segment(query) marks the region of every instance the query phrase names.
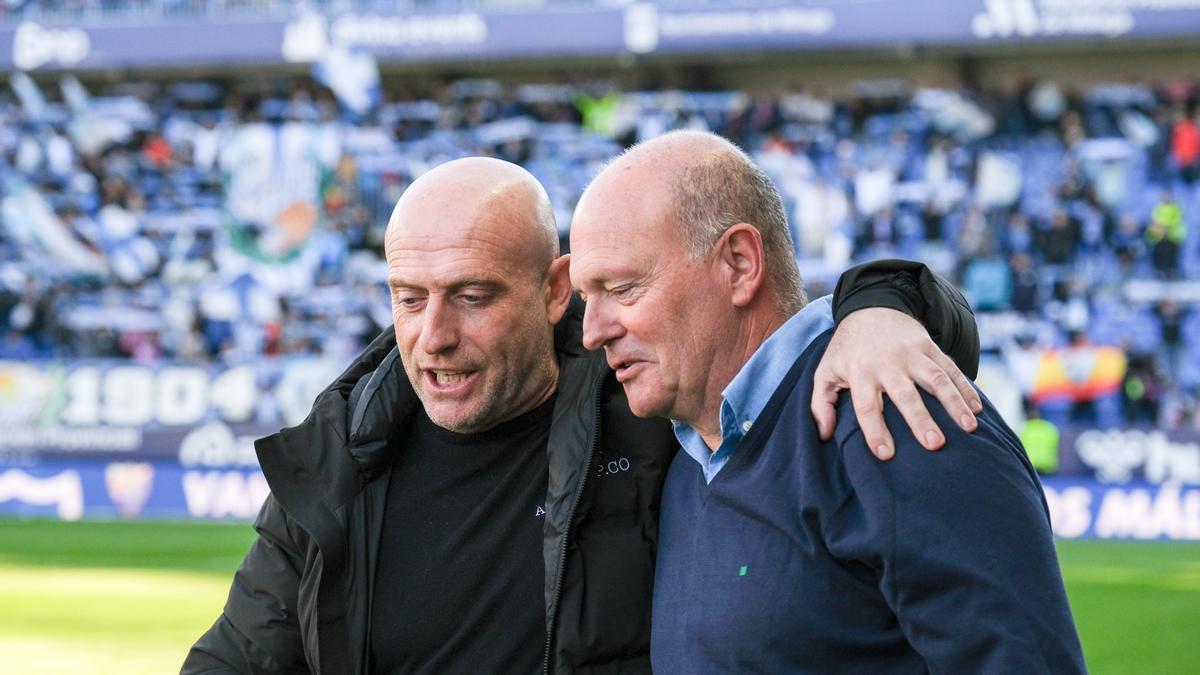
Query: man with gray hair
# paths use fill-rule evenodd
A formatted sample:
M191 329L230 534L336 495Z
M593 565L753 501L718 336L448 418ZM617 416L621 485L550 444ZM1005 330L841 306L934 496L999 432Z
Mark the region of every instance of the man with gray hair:
M669 417L681 446L665 478L653 602L651 661L655 673L744 672L919 672L1070 673L1085 669L1059 571L1044 496L1022 447L991 406L985 403L976 433L965 433L951 421L958 412L922 398L909 382L890 392L886 404L877 393L855 397L853 406L824 383L836 345L827 298L806 303L790 247L779 195L761 170L733 144L709 133L675 132L637 146L603 170L581 198L573 221L571 279L585 297L584 346L604 350L635 415ZM881 410L896 435L897 457L888 465L872 460L863 419ZM920 434L936 434L935 423L947 433L945 453L917 452ZM885 342L891 330L877 326Z
M677 447L665 422L634 417L602 354L580 348L580 303L572 299L568 256L559 257L553 217L545 191L527 171L496 159L468 158L447 163L418 178L398 201L386 234L385 247L394 323L317 400L304 423L256 442L258 458L272 491L255 524L259 534L235 576L223 614L189 652L183 672L503 672L648 672L650 608L662 480ZM904 374L906 365L877 348L883 337L860 334L834 365L837 372L863 369ZM908 321L886 339L933 345L919 323ZM866 277L855 288L868 299L894 283ZM921 301L923 295L899 283L895 293ZM872 357L851 363L854 348ZM979 354L967 352L967 367L973 368Z

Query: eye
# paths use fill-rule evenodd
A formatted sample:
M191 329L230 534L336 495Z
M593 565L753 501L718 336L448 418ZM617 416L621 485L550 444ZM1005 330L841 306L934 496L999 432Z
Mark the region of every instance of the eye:
M610 294L619 302L631 302L637 299L639 287L632 284L629 284L616 287L610 290Z
M488 294L476 291L469 291L458 294L458 297L460 301L469 306L476 306L485 304L490 298Z
M399 309L406 311L415 311L421 308L424 302L424 297L414 295L398 293L394 297L394 305Z

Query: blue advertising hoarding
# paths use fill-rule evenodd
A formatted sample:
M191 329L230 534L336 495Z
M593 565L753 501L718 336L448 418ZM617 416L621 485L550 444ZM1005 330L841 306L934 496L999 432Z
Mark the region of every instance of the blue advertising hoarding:
M247 520L254 517L270 490L261 472L256 467L187 467L173 461L93 460L43 460L29 467L0 467L0 515L56 518L65 520L134 518ZM1044 477L1043 485L1055 535L1063 538L1200 541L1200 486L1171 482L1154 484L1138 481L1122 484L1105 484L1088 477Z
M329 48L361 48L385 63L495 59L672 54L906 46L964 46L1002 43L1111 38L1133 40L1200 37L1200 0L865 0L858 2L784 0L779 2L712 4L696 7L636 3L622 7L589 9L465 10L450 12L303 13L290 19L242 20L226 19L170 20L133 24L68 25L27 21L0 28L0 70L138 68L244 64L265 65L316 62Z
M253 440L302 421L320 390L337 376L343 364L326 358L261 360L228 368L169 362L150 365L104 360L61 362L0 361L0 515L64 518L148 518L251 519L270 490L257 465ZM1067 538L1200 540L1200 431L1141 428L1099 429L1069 426L1061 431L1059 474L1042 478L1056 535Z
M1055 535L1062 538L1200 541L1200 485L1183 485L1177 482L1154 484L1139 481L1123 484L1105 484L1089 478L1045 477L1043 485Z
M91 461L43 461L32 467L0 468L0 514L8 516L55 518L63 520L100 519L161 519L250 520L257 514L270 491L265 479L257 468L228 469L190 469L173 462Z

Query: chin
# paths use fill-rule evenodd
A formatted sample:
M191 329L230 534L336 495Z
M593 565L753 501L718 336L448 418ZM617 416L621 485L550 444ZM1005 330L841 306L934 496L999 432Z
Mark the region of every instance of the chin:
M470 433L476 431L478 414L472 410L447 410L426 406L426 413L434 424L444 429L458 433Z
M660 417L665 418L669 418L669 408L661 401L640 399L627 391L628 399L628 404L631 411L636 417L649 418Z

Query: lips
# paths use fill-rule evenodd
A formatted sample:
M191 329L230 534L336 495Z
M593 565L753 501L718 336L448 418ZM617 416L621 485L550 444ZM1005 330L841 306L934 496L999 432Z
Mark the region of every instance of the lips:
M647 362L633 359L610 359L609 364L614 371L618 381L623 383L635 376Z
M423 381L428 389L435 392L447 394L459 393L470 387L478 377L480 371L472 370L442 369L422 369L422 375Z

